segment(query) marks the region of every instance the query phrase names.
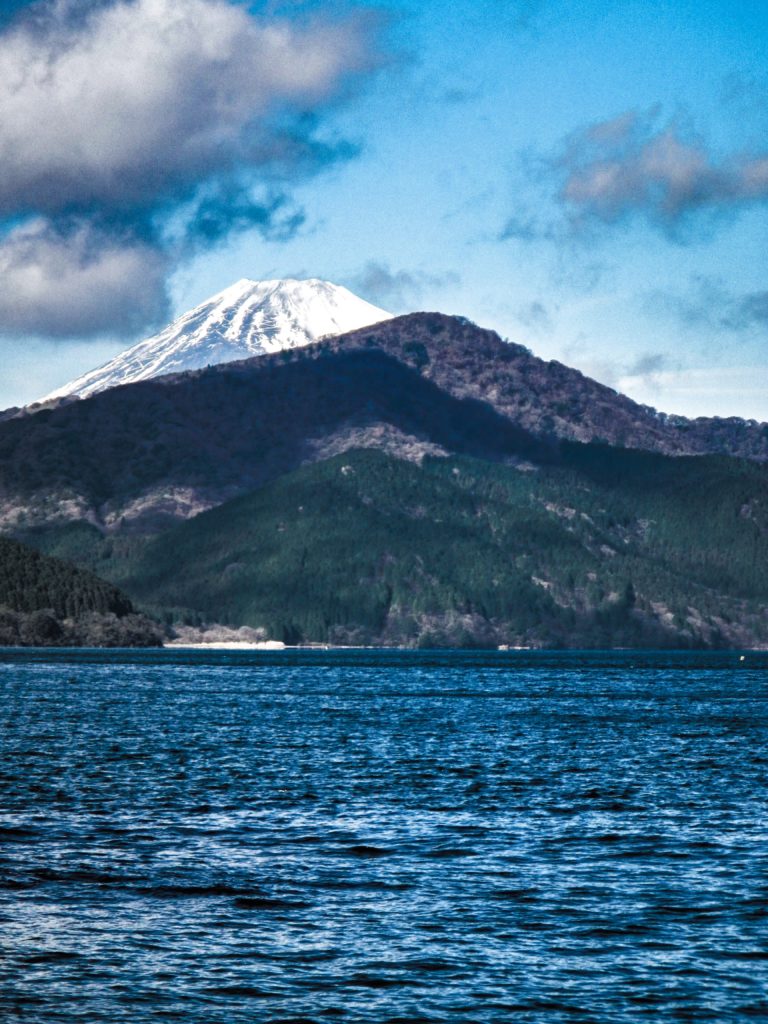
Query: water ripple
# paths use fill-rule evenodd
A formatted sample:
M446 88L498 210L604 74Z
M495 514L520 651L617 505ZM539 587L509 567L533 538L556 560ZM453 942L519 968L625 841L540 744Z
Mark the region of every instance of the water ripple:
M289 652L260 655L163 652L11 652L0 654L0 1017L35 1024L138 1024L165 1020L196 1024L471 1024L615 1024L752 1021L768 1017L768 655L616 653Z

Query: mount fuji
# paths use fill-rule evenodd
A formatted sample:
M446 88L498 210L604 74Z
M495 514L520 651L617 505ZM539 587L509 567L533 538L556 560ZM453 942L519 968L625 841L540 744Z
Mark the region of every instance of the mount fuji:
M345 288L319 279L257 281L242 279L180 317L159 333L122 352L105 364L82 375L45 396L41 402L77 395L84 398L106 389L171 373L176 373L307 345L324 336L344 333L392 318L391 314L363 300Z

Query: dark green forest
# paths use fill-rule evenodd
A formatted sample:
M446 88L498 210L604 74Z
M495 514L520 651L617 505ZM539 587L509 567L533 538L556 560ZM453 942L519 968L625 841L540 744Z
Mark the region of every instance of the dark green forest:
M768 548L768 467L725 457L670 457L593 445L563 444L556 463L505 465L462 456L424 459L420 466L373 450L352 451L292 473L152 538L127 534L104 537L93 527L81 523L29 534L35 544L86 565L119 584L144 609L171 623L249 625L286 642L382 643L415 645L652 646L740 647L768 643L766 552Z
M0 644L8 645L145 646L160 643L160 631L144 617L136 614L130 599L116 587L91 573L59 559L45 555L13 540L0 537Z

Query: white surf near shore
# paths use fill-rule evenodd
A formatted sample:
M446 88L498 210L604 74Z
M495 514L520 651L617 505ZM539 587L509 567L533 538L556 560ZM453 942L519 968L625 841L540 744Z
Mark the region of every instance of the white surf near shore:
M184 649L240 650L286 650L286 645L280 641L267 640L254 642L240 641L219 641L192 643L184 642L169 642L164 645L165 648Z

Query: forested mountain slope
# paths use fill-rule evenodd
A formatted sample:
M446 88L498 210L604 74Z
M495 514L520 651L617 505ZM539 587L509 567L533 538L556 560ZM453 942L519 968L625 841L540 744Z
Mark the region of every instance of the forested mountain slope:
M156 540L127 535L104 538L94 527L72 524L37 534L37 542L88 563L118 582L135 600L170 621L251 626L281 640L400 644L515 644L541 646L759 646L768 642L768 500L768 467L725 458L676 458L573 444L563 447L560 462L536 469L511 467L467 457L425 458L421 466L374 451L352 451L295 472L169 530Z
M768 427L742 421L666 419L566 367L544 361L459 318L433 314L414 314L304 348L111 389L86 400L0 423L0 526L83 518L110 530L123 521L157 529L167 519L186 518L300 466L353 447L371 447L413 459L428 453L464 453L492 459L526 458L546 461L557 439L591 441L670 454L726 453L761 460L768 454Z
M768 485L764 427L739 421L695 422L665 419L563 366L544 362L461 319L420 313L299 349L119 387L48 411L0 423L0 530L112 580L143 608L169 621L252 626L273 639L370 643L449 644L753 646L767 643Z
M768 460L768 425L737 418L689 418L659 413L559 362L540 359L523 346L504 341L494 332L482 328L462 318L436 313L419 313L395 318L324 342L320 348L332 350L374 346L419 369L422 374L453 395L480 398L532 434L589 442L593 441L668 454L726 454L759 460Z
M50 411L0 424L0 520L11 526L62 519L85 519L112 528L123 519L153 529L167 518L182 518L243 492L296 467L350 447L370 446L413 458L427 452L463 452L490 458L548 457L549 443L534 438L482 401L454 397L391 356L375 349L315 355L312 359L261 359L168 379L132 384Z
M145 618L136 614L130 599L115 586L96 576L54 557L50 557L8 538L0 537L0 645L24 645L151 646L161 642L159 630Z

